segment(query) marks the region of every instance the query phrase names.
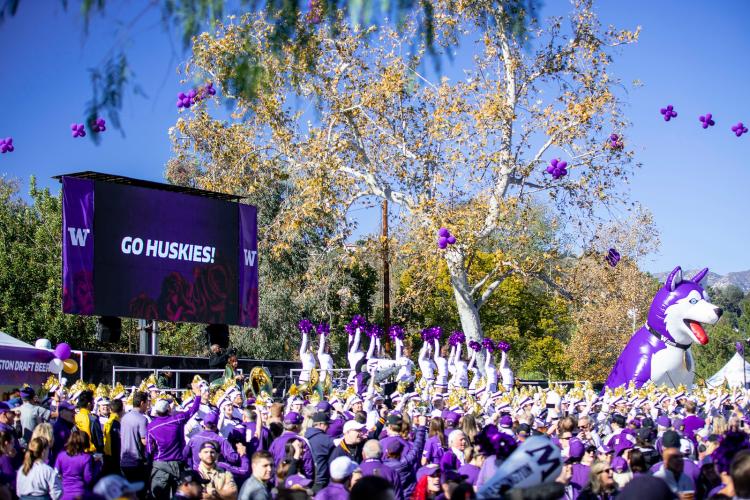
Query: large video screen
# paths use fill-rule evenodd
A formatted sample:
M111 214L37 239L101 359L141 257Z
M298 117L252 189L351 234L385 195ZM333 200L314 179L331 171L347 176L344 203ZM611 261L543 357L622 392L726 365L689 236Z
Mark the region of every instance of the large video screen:
M129 317L140 319L257 326L258 302L257 246L257 215L255 207L206 197L138 186L63 176L63 312L74 314Z

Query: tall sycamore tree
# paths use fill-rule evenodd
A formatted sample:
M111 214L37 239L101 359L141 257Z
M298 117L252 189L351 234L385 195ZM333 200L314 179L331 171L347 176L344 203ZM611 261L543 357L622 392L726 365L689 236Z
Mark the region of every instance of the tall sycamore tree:
M483 337L479 311L506 278L514 274L541 281L562 292L549 249L533 246L536 214L541 205L553 223L582 230L597 224L598 207L622 202L622 185L631 172L631 153L607 140L612 132L622 135L626 122L621 113L620 84L607 70L618 47L635 42L638 33L601 26L589 0L575 0L568 16L531 22L522 40L514 35L514 18L499 1L434 2L435 49L455 46L456 40L474 49L461 80L430 76L430 58L417 33L418 19L404 29L360 29L338 20L333 32L327 21L316 24L301 16L295 33L305 44L289 41L280 48L270 36L274 27L259 15L231 18L213 33L204 33L194 39L192 57L185 67L187 79L213 82L232 116L222 119L205 98L182 115L171 132L176 157L168 165L168 177L208 188L256 194L273 185L283 201L273 219L261 229L261 241L269 252L284 252L303 231L320 224L326 246L342 244L358 222L352 208L383 199L398 207L399 238L406 256L432 270L440 259L445 260L461 326L469 340ZM253 61L252 77L263 81L258 94L249 99L235 91L248 76L247 60ZM555 178L545 171L552 157L567 161L567 175ZM441 251L436 244L438 228L446 226L458 241ZM480 253L486 272L478 273L471 266Z

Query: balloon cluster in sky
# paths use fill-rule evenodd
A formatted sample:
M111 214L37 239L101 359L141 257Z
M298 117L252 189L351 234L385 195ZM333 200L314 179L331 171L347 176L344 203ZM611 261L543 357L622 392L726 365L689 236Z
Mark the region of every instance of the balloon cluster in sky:
M619 150L623 149L624 145L624 144L621 137L617 134L612 133L608 138L609 146L613 149Z
M744 126L742 122L738 122L737 124L731 127L731 129L735 134L737 137L741 137L744 134L748 132L748 128Z
M456 238L450 232L447 228L441 227L438 232L438 245L440 249L445 249L448 245L452 245L456 243Z
M699 120L703 129L715 126L715 121L711 113L707 113L707 114L699 116ZM660 111L665 121L670 121L671 118L676 118L677 114L672 105L669 105L665 108L661 108ZM741 122L739 122L731 127L732 132L738 137L739 137L748 132L748 128Z
M566 168L568 163L557 158L551 160L550 165L546 168L546 172L552 175L552 177L556 180L568 174L568 172Z
M676 111L674 111L673 105L669 104L666 108L662 108L661 107L660 112L663 116L664 120L668 122L669 121L673 118L676 118L678 115Z
M13 141L12 137L8 137L4 139L0 139L0 153L3 154L14 151L14 148Z
M208 82L206 85L197 89L191 89L188 93L181 92L178 94L177 107L180 108L188 109L194 104L208 97L216 94L216 91L213 86L213 82Z
M84 125L82 124L78 124L74 123L72 124L71 125L71 129L73 138L84 137L86 136L86 133L84 129Z
M712 115L713 114L709 113L708 114L699 116L699 120L702 124L702 129L706 129L710 126L714 126L716 122L712 119Z
M97 118L90 123L90 131L94 133L100 133L106 131L106 121L102 118ZM75 138L81 137L85 137L86 135L84 124L80 123L72 123L71 126L72 137Z

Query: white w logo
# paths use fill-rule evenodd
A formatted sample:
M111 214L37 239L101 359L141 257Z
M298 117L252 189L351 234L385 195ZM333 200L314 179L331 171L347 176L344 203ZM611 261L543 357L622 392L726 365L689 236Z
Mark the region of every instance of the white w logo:
M68 230L70 235L72 246L85 246L87 238L90 232L90 229L84 229L69 227Z

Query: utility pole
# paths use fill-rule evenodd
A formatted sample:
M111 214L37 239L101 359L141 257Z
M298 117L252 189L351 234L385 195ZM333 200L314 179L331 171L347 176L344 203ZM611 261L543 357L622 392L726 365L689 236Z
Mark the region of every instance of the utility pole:
M388 203L385 198L382 202L382 232L381 236L382 248L383 274L383 312L386 347L388 348L389 341L390 315L390 293L389 264L388 225Z

